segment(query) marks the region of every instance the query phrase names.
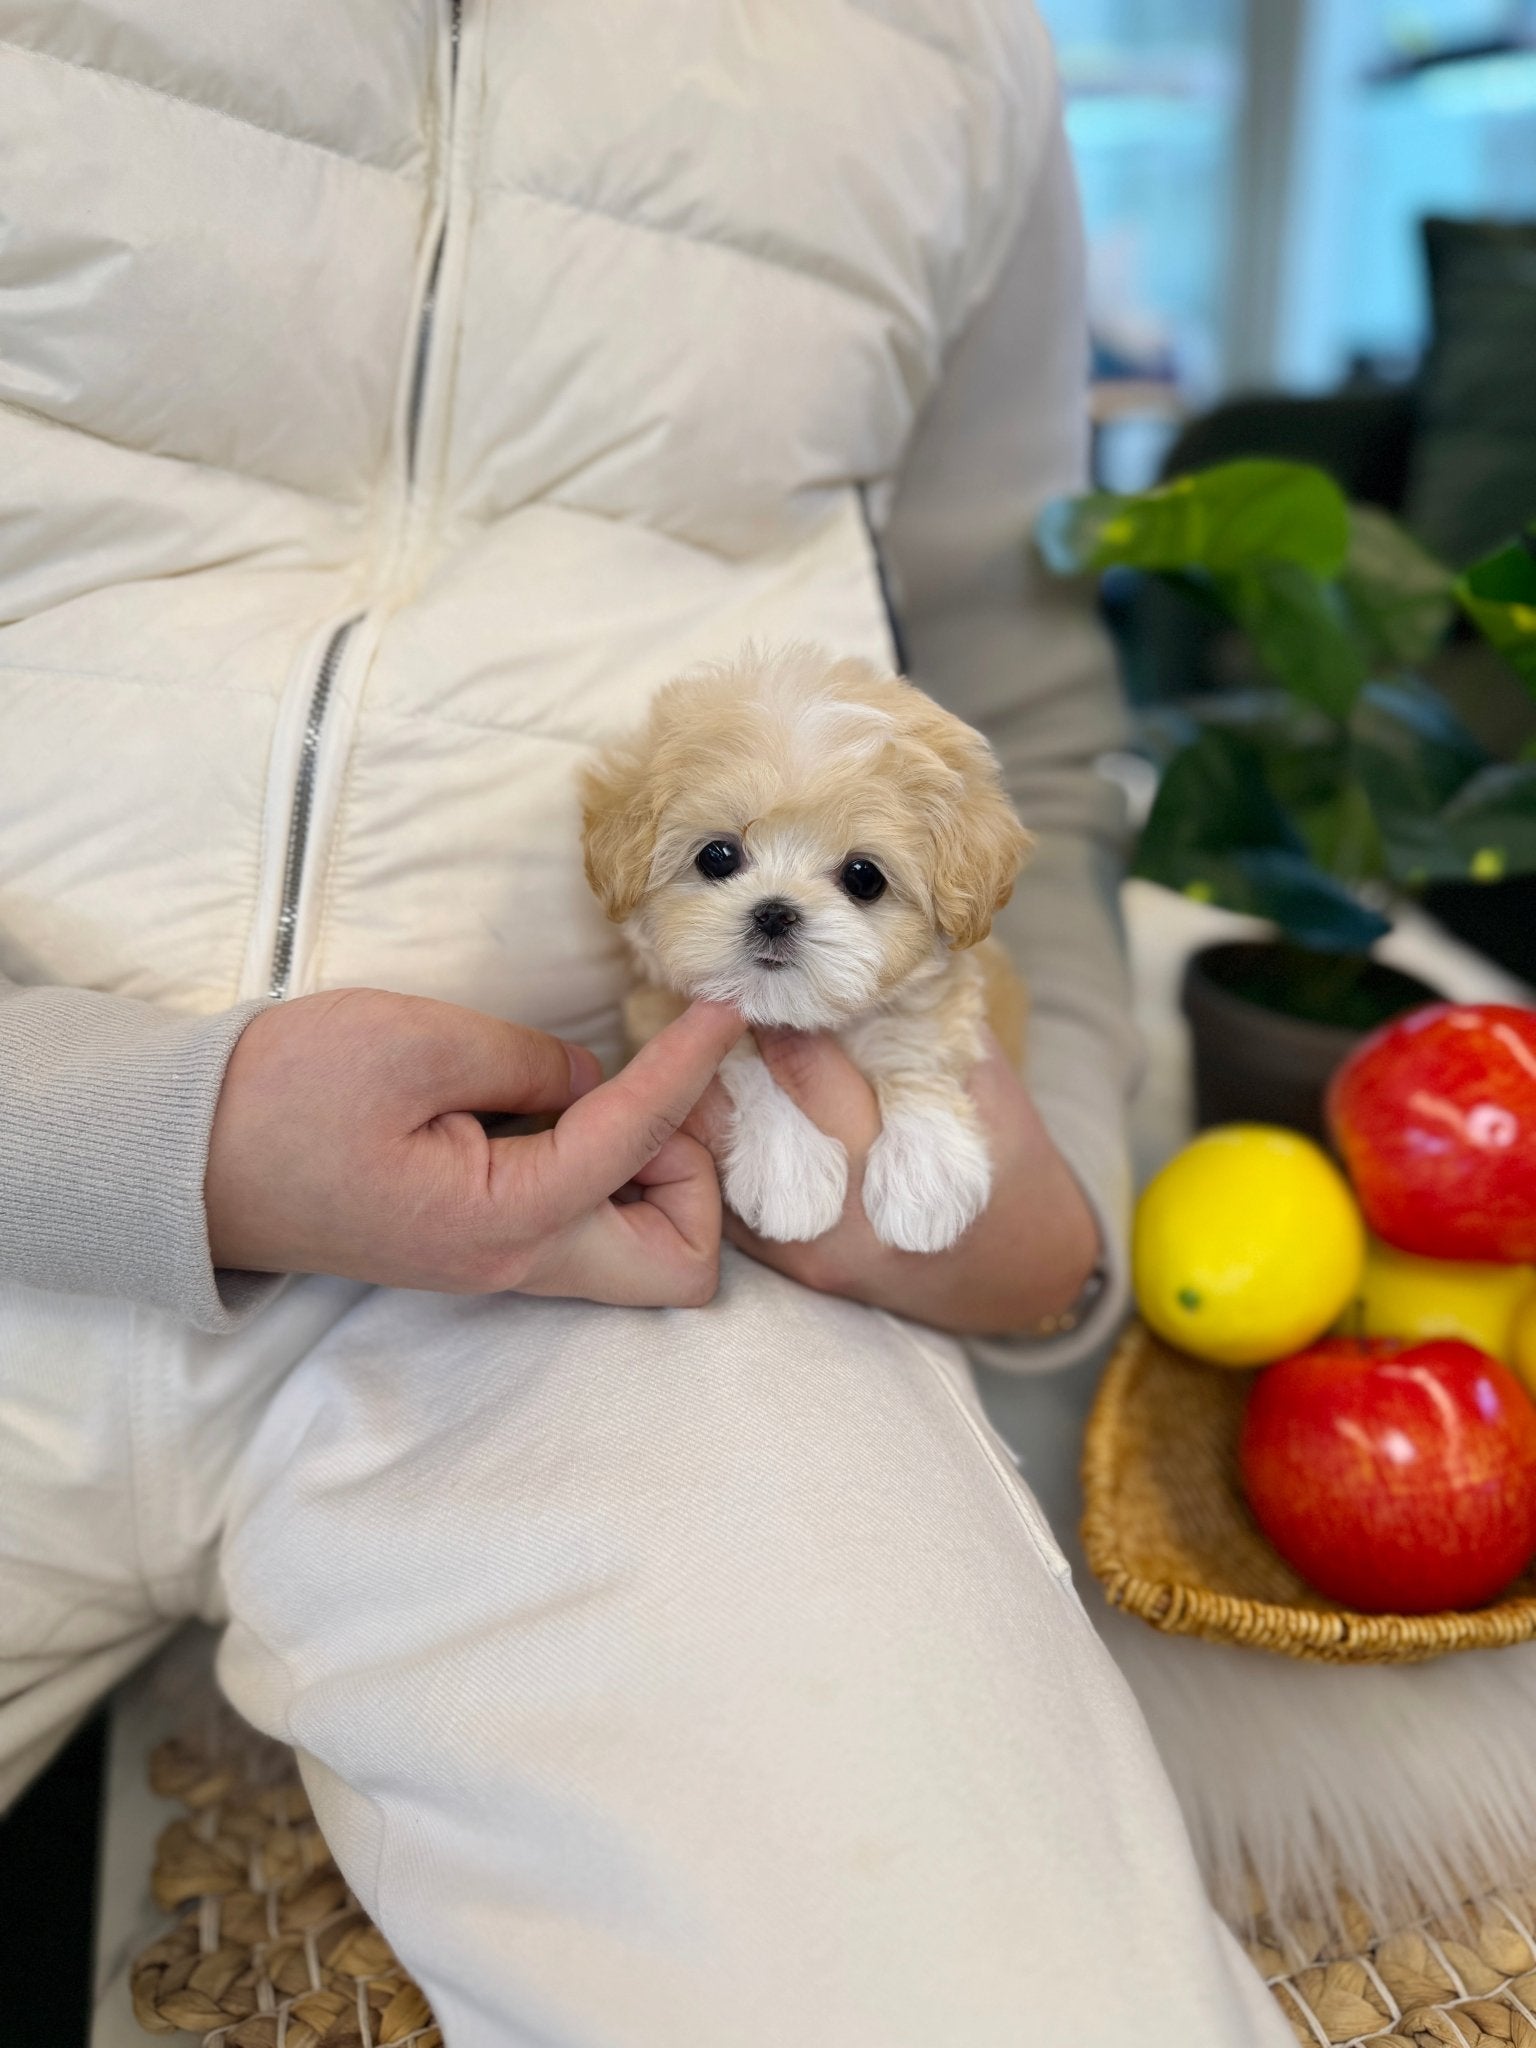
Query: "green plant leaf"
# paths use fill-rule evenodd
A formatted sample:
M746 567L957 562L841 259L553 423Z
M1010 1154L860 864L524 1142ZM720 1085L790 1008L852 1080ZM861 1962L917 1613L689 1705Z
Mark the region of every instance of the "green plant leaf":
M1484 637L1508 660L1529 690L1536 694L1536 528L1531 528L1525 536L1471 566L1455 585L1457 599Z
M1362 788L1354 778L1350 744L1346 728L1280 688L1223 691L1145 711L1138 721L1138 748L1162 770L1206 728L1229 733L1255 749L1267 787L1294 825L1314 864L1347 884L1379 879L1386 873L1379 836Z
M1328 950L1362 950L1389 927L1387 922L1314 865L1303 838L1269 787L1258 748L1230 732L1207 728L1171 762L1163 776L1138 849L1135 872L1194 898L1270 919L1301 944Z
M1142 831L1138 859L1165 867L1191 854L1223 853L1252 846L1268 846L1302 854L1304 843L1267 784L1260 752L1252 743L1230 732L1206 727L1169 762L1161 778L1152 811Z
M1323 952L1363 952L1390 929L1389 920L1362 904L1304 857L1273 849L1254 849L1211 863L1201 888L1183 892L1221 903L1226 908L1270 920L1299 945Z
M1379 826L1364 787L1354 774L1344 773L1334 797L1295 814L1314 864L1346 887L1381 881L1389 877L1389 866Z
M1536 764L1493 764L1475 774L1447 805L1442 820L1447 849L1458 861L1453 873L1467 879L1489 882L1536 871Z
M1325 578L1342 569L1349 542L1348 510L1341 491L1326 473L1309 465L1263 460L1227 463L1174 480L1138 495L1096 493L1054 501L1040 514L1036 538L1047 563L1060 574L1071 574L1120 566L1163 572L1235 573L1261 561L1286 562Z
M1270 560L1257 562L1215 580L1230 612L1248 634L1262 666L1287 689L1337 720L1345 719L1368 674L1367 654L1350 624L1340 592L1297 563Z
M1165 724L1181 746L1196 738L1202 729L1221 730L1249 743L1259 752L1267 769L1295 763L1309 785L1315 771L1311 764L1343 759L1344 740L1338 723L1280 687L1233 687L1186 699L1175 705L1154 706L1142 714L1141 724L1154 727Z
M1435 880L1493 880L1536 870L1536 763L1498 764L1432 690L1408 682L1369 685L1356 709L1351 736L1355 765L1381 833L1389 872L1399 883L1416 888Z
M1353 763L1369 790L1394 809L1416 817L1439 811L1475 772L1489 763L1491 756L1438 694L1420 681L1404 677L1394 682L1373 682L1362 692L1350 724Z
M1454 611L1455 580L1450 571L1428 553L1397 522L1376 507L1356 504L1349 507L1349 550L1339 581L1347 612L1372 668L1396 668L1425 662L1443 641Z
M1255 748L1270 792L1297 827L1306 846L1320 866L1332 870L1331 847L1339 829L1339 816L1350 770L1349 740L1342 726L1280 688L1220 691L1191 701L1181 707L1162 707L1143 715L1140 728L1146 750L1163 766L1204 728L1227 732ZM1376 869L1350 869L1350 879Z

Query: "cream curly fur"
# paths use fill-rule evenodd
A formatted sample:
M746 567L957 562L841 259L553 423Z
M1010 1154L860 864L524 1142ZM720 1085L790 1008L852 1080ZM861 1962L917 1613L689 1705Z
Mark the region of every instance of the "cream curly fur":
M794 647L686 676L660 690L639 733L595 762L583 779L587 879L632 946L645 987L678 998L708 997L737 1004L750 1023L832 1031L875 1088L883 1125L865 1168L864 1205L878 1237L899 1249L934 1252L953 1244L987 1203L992 1178L985 1137L965 1085L989 1016L1013 1039L1022 1006L1007 970L977 954L1031 846L1004 794L994 757L982 738L905 680L810 647ZM748 1040L721 1072L737 1114L722 1174L727 1201L759 1233L782 1240L815 1239L837 1222L847 1191L847 1158L774 1084ZM841 878L855 857L876 866L886 885L876 901L855 900ZM712 881L694 865L701 849L716 841L740 855L738 871ZM765 939L752 923L756 907L786 906L793 924L783 939ZM666 1002L631 1007L643 1037L665 1022Z

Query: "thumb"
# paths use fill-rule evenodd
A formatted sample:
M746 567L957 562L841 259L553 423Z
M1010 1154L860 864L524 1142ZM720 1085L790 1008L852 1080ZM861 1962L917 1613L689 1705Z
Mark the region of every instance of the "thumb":
M521 1148L521 1164L534 1175L545 1194L547 1216L556 1224L591 1210L636 1176L674 1135L745 1028L741 1015L727 1005L698 1001L647 1044L617 1076L574 1102L552 1129L533 1137L500 1141Z
M432 1057L424 1062L418 1086L419 1106L436 1113L458 1111L536 1113L558 1112L597 1086L601 1079L600 1063L590 1049L527 1026L511 1023L480 1012L434 1006L430 1019L443 1024L425 1044Z

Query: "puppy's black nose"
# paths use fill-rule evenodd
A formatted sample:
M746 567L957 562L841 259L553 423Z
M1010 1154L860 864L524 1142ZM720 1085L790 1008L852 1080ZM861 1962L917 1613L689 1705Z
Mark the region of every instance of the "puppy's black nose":
M760 933L770 939L777 939L799 922L799 913L791 904L783 899L766 899L753 908L752 922Z

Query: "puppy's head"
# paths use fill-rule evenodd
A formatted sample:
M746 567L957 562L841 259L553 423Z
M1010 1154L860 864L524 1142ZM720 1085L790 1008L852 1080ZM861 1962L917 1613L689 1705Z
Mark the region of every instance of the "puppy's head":
M595 762L583 779L586 876L611 918L623 925L651 978L682 993L732 1002L754 1023L822 1029L840 1024L889 992L940 951L977 944L1008 895L1030 844L1003 793L994 757L980 736L909 684L858 661L835 661L816 649L796 648L682 678L659 691L642 731Z

